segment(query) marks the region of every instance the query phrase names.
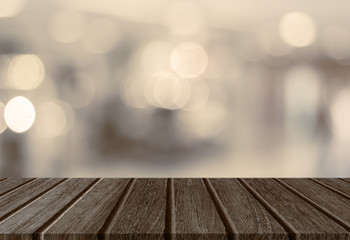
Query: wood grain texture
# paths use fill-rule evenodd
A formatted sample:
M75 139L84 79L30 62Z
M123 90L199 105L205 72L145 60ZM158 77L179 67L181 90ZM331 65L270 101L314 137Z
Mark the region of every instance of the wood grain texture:
M59 185L35 201L33 203L17 212L13 215L0 223L0 239L5 240L15 239L22 240L32 240L33 234L37 232L42 226L53 220L52 218L64 208L67 204L92 183L95 179L70 179Z
M327 187L333 188L333 192L334 190L334 189L343 193L350 197L350 183L347 182L340 179L332 178L319 178L315 179L310 179L312 180L323 184L329 186Z
M203 237L203 233L206 237L206 239L224 239L226 236L226 232L225 227L217 211L213 201L202 179L175 179L174 185L175 195L175 199L176 239L183 239L187 238L194 239L199 239Z
M129 179L104 179L87 193L68 211L52 226L45 232L45 240L60 240L63 238L67 240L86 239L96 239L96 236L102 227L113 208L116 204L124 189Z
M308 179L281 179L282 182L293 188L307 198L305 200L309 199L309 203L314 206L319 210L323 212L333 219L349 231L350 231L350 200L342 196L337 194L330 190Z
M0 182L0 214L0 240L67 240L162 239L166 240L189 239L269 240L280 239L300 240L298 239L350 240L349 226L350 200L348 196L350 183L341 179L144 179L44 179L13 179L9 178Z
M62 182L62 179L38 179L31 182L7 194L0 198L0 221L2 221L17 211L25 207L34 201L43 194L61 182Z
M288 234L272 215L267 210L235 179L209 179L218 195L221 196L221 200L234 224L240 239L275 239L277 240L288 239Z
M245 179L244 181L266 200L269 205L283 216L283 218L298 232L292 235L296 239L349 239L349 233L341 226L306 202L302 199L278 183L271 179Z
M104 239L112 240L121 239L162 239L165 227L166 203L167 187L167 183L166 179L137 179L131 190L126 202L119 206L121 210L116 212L115 216L111 220L103 235Z
M33 178L27 179L29 178L12 178L1 182L0 185L0 197L16 189L17 188L19 188L24 185L34 180Z

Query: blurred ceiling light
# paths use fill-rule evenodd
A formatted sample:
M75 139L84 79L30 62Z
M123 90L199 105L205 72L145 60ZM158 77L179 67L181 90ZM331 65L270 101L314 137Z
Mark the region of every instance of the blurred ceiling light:
M148 43L145 47L142 53L141 59L141 63L144 70L146 71L155 72L159 71L170 70L171 69L169 61L169 57L173 48L172 45L166 42L160 41L153 41L155 42Z
M334 136L342 140L349 141L350 141L350 124L349 126L350 118L350 90L348 89L343 89L338 93L333 101L332 101L330 110L332 122L332 129Z
M136 73L126 79L123 84L121 88L121 96L124 103L130 107L141 109L146 109L150 106L146 100L144 94L144 90L146 82L147 75L143 73Z
M51 138L56 137L63 134L66 127L67 122L67 118L64 109L59 101L50 101L52 102L47 102L43 104L39 107L37 111L36 124L36 129L38 133L42 136L46 138Z
M187 80L178 78L175 74L167 72L160 72L152 76L153 77L152 86L148 85L148 91L150 91L156 104L155 106L167 109L172 109L170 110L178 109L184 106L188 101L190 97L191 93L191 89L189 84ZM152 104L152 102L149 103Z
M278 28L278 24L276 23L269 23L262 27L258 33L258 41L261 48L264 52L270 55L275 56L283 56L288 54L292 51L291 50L290 46L285 43L282 39L279 33Z
M10 62L8 68L7 73L7 77L10 84L13 88L20 90L30 90L34 89L40 85L44 78L45 74L45 69L43 64L39 57L35 55L18 55Z
M14 17L15 16L19 14L23 9L26 3L26 1L24 0L10 0L12 1L4 0L0 0L0 18Z
M95 84L93 80L90 76L84 73L78 72L69 76L65 79L64 84L61 84L62 88L62 93L63 97L72 107L77 109L86 107L91 102L95 95L96 90L95 88Z
M193 138L196 140L209 139L217 137L222 131L225 127L225 125L227 118L227 109L219 103L213 101L209 101L207 105L199 110L194 112L190 112L180 111L177 115L178 125L181 130L185 133L188 138Z
M51 18L49 26L49 30L51 34L52 39L57 42L68 43L77 41L82 35L86 20L83 14L75 10L71 9L66 9L68 10L63 10L57 13Z
M113 21L106 19L96 19L90 23L87 27L85 38L83 44L86 49L90 52L100 54L108 52L116 46L120 36L119 29Z
M20 133L27 131L33 124L35 120L35 111L34 107L30 101L27 98L20 96L12 98L7 104L6 103L4 114L5 120L7 125L11 130L15 132Z
M203 28L204 23L203 22L203 18L198 6L193 3L195 2L183 1L178 1L173 4L167 8L167 11L165 11L165 18L164 16L165 23L169 28L170 32L175 35L192 35L200 32Z
M180 77L187 78L193 78L197 77L203 73L206 69L208 62L208 57L207 53L203 47L196 43L192 42L185 42L178 45L171 53L170 58L170 62L173 69Z
M280 34L283 40L288 44L294 47L304 47L310 45L314 42L316 35L316 27L314 22L312 18L306 14L301 12L292 12L283 16L279 24L279 28Z
M327 28L326 28L322 35L321 44L323 51L330 57L336 60L343 60L349 58L350 54L350 33L346 28L339 26L331 26Z
M209 88L205 80L201 79L197 79L189 82L191 87L191 96L188 102L182 109L186 110L187 111L195 111L199 110L205 106L207 104L209 96Z
M0 134L6 130L7 126L7 125L4 118L4 112L5 106L1 101L0 104Z

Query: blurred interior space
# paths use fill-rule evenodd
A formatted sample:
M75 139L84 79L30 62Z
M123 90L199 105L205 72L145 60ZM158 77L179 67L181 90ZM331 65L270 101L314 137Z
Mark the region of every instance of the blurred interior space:
M129 0L0 0L0 176L113 177L285 177L350 176L350 2L343 0L319 2L315 0L298 1L253 0L241 1L231 0L213 1Z

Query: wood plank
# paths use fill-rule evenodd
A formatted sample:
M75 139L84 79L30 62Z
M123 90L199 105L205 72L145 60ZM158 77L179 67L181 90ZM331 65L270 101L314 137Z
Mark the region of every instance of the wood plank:
M7 180L0 183L0 197L26 184L34 180L34 178L11 178Z
M293 193L278 183L271 179L244 179L244 182L258 194L268 203L270 207L279 213L283 217L283 221L285 221L293 227L297 231L293 235L294 238L299 239L349 239L349 233L341 226Z
M0 182L2 182L8 180L8 178L0 178Z
M43 179L38 179L27 184L11 192L0 198L0 221L2 221L12 214L24 207L25 207L29 204L48 191L53 187L62 182L62 179L55 179L41 178Z
M346 194L349 196L350 196L350 183L347 182L340 179L334 178L316 178L318 179L313 179L311 180L316 181L324 184L329 186L330 187Z
M118 210L115 211L106 228L103 232L104 234L104 239L112 240L117 239L133 239L137 238L148 239L159 239L163 237L165 226L166 205L167 183L166 179L137 179L126 198L127 199L124 203L120 204Z
M175 184L174 188L175 192L175 199L176 239L182 239L186 238L197 239L203 237L204 234L207 239L224 239L227 235L226 230L212 199L202 179L175 179Z
M95 179L69 179L44 195L25 208L17 212L13 215L0 223L0 239L5 240L15 239L22 240L32 240L32 235L37 232L40 232L62 215L66 208L75 203L78 199L81 193L91 188L96 181Z
M53 225L48 230L44 232L45 240L60 240L63 238L66 240L71 240L78 239L82 240L95 239L99 231L107 219L108 216L116 204L129 180L130 179L104 179L96 185L92 190L87 193Z
M275 239L277 240L288 239L288 234L272 215L267 210L235 179L210 179L210 181L218 195L219 195L223 205L228 213L234 224L239 236L239 239Z
M350 232L350 200L312 181L308 179L279 179L279 181L285 183L306 197L311 200L310 203L336 221Z

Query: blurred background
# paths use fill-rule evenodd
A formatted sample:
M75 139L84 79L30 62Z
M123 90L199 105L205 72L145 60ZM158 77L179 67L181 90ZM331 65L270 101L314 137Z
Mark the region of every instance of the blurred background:
M350 4L347 0L326 1L228 0L217 1L129 0L0 0L0 176L75 177L127 177L131 176L142 177L287 177L350 176Z

